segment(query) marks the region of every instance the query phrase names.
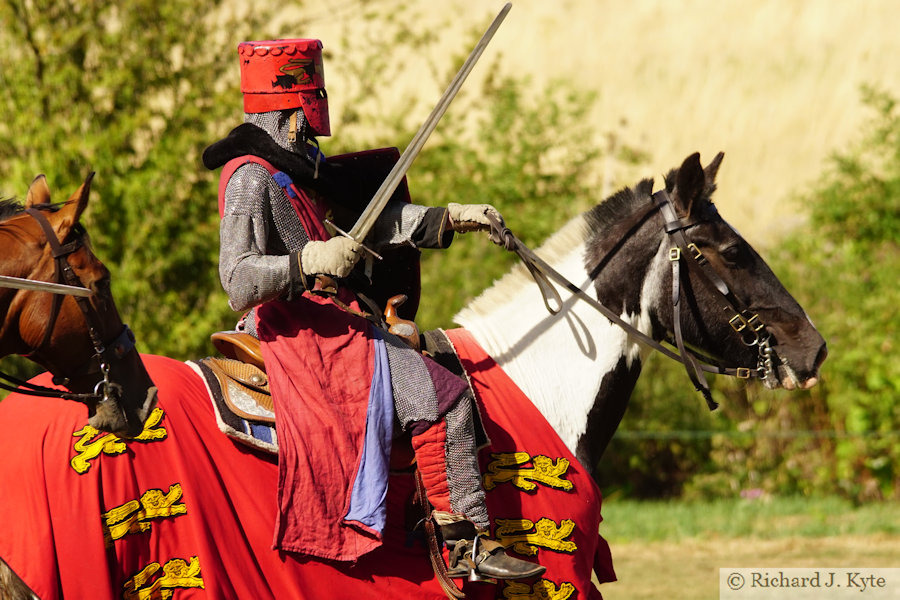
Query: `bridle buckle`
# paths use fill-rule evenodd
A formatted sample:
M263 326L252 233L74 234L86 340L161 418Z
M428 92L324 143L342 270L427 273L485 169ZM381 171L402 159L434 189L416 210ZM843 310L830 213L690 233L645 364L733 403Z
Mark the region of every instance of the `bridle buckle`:
M739 333L748 327L749 323L740 313L737 313L728 321L734 331Z
M692 256L697 262L702 264L706 260L703 254L697 246L692 241L687 247L691 252Z
M754 314L746 320L746 324L755 332L758 332L765 327L765 323L762 322L758 314Z

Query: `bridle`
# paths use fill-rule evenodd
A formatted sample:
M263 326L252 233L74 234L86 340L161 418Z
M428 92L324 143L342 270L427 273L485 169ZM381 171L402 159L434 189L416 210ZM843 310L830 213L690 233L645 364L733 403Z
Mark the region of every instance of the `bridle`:
M711 411L719 406L712 399L708 384L705 379L703 366L695 353L687 350L684 344L681 328L680 310L682 303L681 268L682 262L699 273L709 283L709 288L723 306L723 311L730 315L728 322L732 330L740 336L742 343L750 347L757 346L759 351L756 369L752 370L746 367L735 368L733 373L727 373L743 379L754 377L765 380L774 370L774 351L770 344L770 336L765 333L765 323L738 299L695 244L688 239L687 230L699 221L678 217L671 199L664 188L651 196L663 217L665 231L671 243L669 257L672 268L672 295L674 339L683 363L696 389L702 393Z
M653 194L647 211L639 211L621 227L629 233L658 209L664 222L664 230L671 245L668 256L672 267L672 286L673 330L667 341L677 347L677 353L642 332L566 278L519 241L511 231L489 213L488 217L492 222L491 240L517 254L531 274L542 293L545 306L552 315L561 311L562 301L550 279L565 288L579 299L586 302L643 344L683 364L694 386L703 396L711 411L718 407L712 396L704 373L723 374L745 379L755 378L764 380L774 375L775 352L765 331L765 323L738 299L695 244L689 240L688 230L701 221L678 217L673 203L667 191L663 189ZM725 366L687 347L683 339L681 324L681 309L684 294L681 283L682 265L693 270L708 283L709 289L721 304L728 317L729 325L745 345L758 347L757 365L753 368ZM596 279L600 269L624 242L624 237L598 262L598 266L591 274L591 280Z
M73 378L93 373L99 373L103 376L91 393L73 393L30 383L0 371L0 380L0 388L31 396L53 397L84 402L119 401L122 395L122 387L110 379L110 364L121 359L134 348L135 338L128 326L124 324L122 331L112 340L104 342L100 337L100 316L89 300L81 295L73 295L83 315L93 347L94 353L82 366L71 373L53 373L53 384L66 386ZM68 257L84 245L85 230L78 224L73 228L74 237L66 244L60 243L53 228L41 211L30 207L24 211L37 221L41 227L50 246L55 265L54 279L57 283L79 288L85 287L69 263ZM53 302L49 319L42 340L25 358L35 356L50 340L60 313L64 293L54 292Z

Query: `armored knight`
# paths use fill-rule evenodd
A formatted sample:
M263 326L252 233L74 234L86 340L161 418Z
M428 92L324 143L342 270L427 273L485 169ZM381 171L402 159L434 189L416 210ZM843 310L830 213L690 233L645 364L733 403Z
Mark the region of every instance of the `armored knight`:
M355 156L324 158L314 137L331 135L320 40L293 39L240 43L239 53L245 122L204 152L204 164L212 170L224 166L220 182L220 277L232 308L245 313L241 326L259 339L275 404L279 441L279 518L275 533L275 547L328 559L352 561L379 545L385 518L384 497L388 480L384 448L389 448L395 425L411 434L417 465L445 541L479 575L507 580L542 574L544 567L508 556L498 542L485 537L490 525L476 455L473 398L466 382L374 324L379 285L390 287L393 281L379 281L399 272L397 285L417 294L418 248L446 248L456 232L489 229L488 212L500 217L491 205L450 204L446 209L414 205L404 198L405 187L389 202L365 244L377 253L413 251L416 264L394 271L373 271L359 244L330 228L344 214L357 214L371 197L370 175ZM322 275L338 282L336 290L324 291ZM366 300L374 287L376 300Z

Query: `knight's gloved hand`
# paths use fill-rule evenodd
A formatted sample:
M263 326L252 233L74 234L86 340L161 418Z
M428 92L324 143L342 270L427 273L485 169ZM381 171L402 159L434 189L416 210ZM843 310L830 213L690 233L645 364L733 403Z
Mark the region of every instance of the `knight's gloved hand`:
M359 258L361 245L357 242L349 238L341 236L337 236L324 241L310 241L301 249L299 256L299 262L302 273L307 276L321 274L339 278L348 277Z
M482 230L491 231L491 222L488 218L488 214L493 215L499 222L502 226L506 224L499 212L494 207L489 204L467 204L449 203L447 207L450 219L451 227L454 231L462 233Z

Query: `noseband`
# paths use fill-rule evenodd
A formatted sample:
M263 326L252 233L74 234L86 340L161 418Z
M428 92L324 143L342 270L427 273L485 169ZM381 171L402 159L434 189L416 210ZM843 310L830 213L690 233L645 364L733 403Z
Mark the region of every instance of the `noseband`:
M508 228L488 214L492 222L492 240L519 256L541 290L546 308L554 315L562 308L562 300L550 280L564 287L575 296L591 305L608 319L647 346L683 364L694 386L703 396L711 411L719 406L713 399L704 373L731 375L742 379L757 378L763 380L773 375L775 353L770 344L770 336L764 332L765 325L758 315L744 306L710 264L696 245L690 241L686 231L700 221L679 218L667 192L663 189L653 194L652 203L648 211L638 213L623 229L630 232L654 210L659 210L665 223L664 228L671 245L669 256L672 268L673 341L679 352L674 352L639 330L559 273L518 240ZM727 367L686 347L683 340L680 313L682 302L681 269L682 261L704 279L729 315L728 323L746 346L758 346L759 353L756 367ZM603 265L620 244L614 246L598 264ZM596 271L590 275L592 280L598 275Z
M65 386L75 377L99 371L102 376L92 393L78 394L32 384L1 372L0 377L15 385L0 383L0 387L26 395L55 397L83 402L96 401L101 402L110 400L117 401L121 398L122 387L109 379L110 363L121 359L134 348L135 338L128 326L124 325L122 331L112 340L104 343L100 337L100 315L85 296L74 296L84 317L95 354L80 368L69 374L53 373L53 384ZM35 219L41 227L50 246L55 265L54 282L80 288L85 287L68 261L68 256L83 246L84 231L78 224L74 230L79 234L66 244L60 243L51 225L39 210L29 207L24 211ZM63 293L55 293L49 319L42 341L26 357L32 357L42 347L49 343L61 309Z

